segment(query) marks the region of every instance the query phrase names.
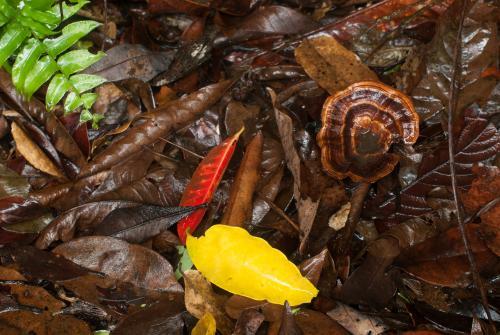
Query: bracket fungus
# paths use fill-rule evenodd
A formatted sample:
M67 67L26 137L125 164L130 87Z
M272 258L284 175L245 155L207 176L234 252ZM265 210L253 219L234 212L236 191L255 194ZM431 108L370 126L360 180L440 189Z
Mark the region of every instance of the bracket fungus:
M322 112L322 128L318 134L317 138L321 151L322 164L327 173L338 179L349 177L358 182L372 183L389 174L394 168L398 162L398 156L390 152L391 146L396 143L411 144L415 143L419 135L419 117L409 97L401 92L379 82L371 81L362 81L354 84L330 97L325 101Z

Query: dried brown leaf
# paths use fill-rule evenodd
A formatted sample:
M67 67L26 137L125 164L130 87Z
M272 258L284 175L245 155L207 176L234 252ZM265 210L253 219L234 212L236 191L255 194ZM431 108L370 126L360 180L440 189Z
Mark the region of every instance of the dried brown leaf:
M332 37L327 35L323 35L310 39L305 39L299 47L295 49L295 55L297 62L303 66L307 74L332 95L354 83L367 80L378 81L376 74L369 69L366 65L361 62L357 55L343 46Z
M215 293L212 288L210 282L207 281L200 272L193 270L189 270L183 273L185 284L185 302L187 311L200 320L206 313L210 313L215 317L217 329L224 335L228 335L231 334L234 328L234 322L225 314L224 307L225 298Z
M247 225L252 215L253 196L259 179L260 168L262 157L263 136L260 131L251 141L247 147L234 181L232 184L231 191L221 224L243 227Z
M11 127L12 135L16 143L16 147L19 152L23 155L26 160L36 168L52 176L56 177L60 179L65 179L64 175L58 168L37 145L33 141L26 133L22 128L18 126L16 122L12 122Z

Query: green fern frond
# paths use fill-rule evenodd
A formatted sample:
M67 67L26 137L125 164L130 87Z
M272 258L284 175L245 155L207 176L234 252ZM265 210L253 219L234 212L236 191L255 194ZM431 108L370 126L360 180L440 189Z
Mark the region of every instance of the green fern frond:
M102 77L78 73L100 60L105 54L101 52L94 54L85 49L70 50L79 40L98 27L100 23L91 20L77 21L64 26L60 31L56 30L61 23L61 18L65 21L90 1L84 0L70 0L74 4L69 5L65 2L57 5L53 0L0 0L0 66L11 69L13 83L18 91L29 98L44 84L49 82L46 97L46 105L48 110L52 110L65 96L64 109L68 113L82 107L82 121L88 121L90 114L89 110L98 96L87 92L106 81ZM96 123L98 116L94 116L90 119Z

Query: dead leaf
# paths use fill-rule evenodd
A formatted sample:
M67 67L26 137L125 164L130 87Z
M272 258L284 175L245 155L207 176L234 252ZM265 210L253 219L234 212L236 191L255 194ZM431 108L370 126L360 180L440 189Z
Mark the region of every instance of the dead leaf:
M18 126L16 122L12 122L11 127L12 135L16 144L16 148L25 159L36 168L52 176L56 177L60 179L65 179L64 175L57 167L47 156L31 139L24 131L21 127Z
M371 334L376 335L384 332L390 329L378 318L368 316L347 305L341 303L337 303L337 307L329 311L327 315L337 322L353 335L366 335Z
M278 335L304 335L304 334L297 324L296 320L295 319L290 306L287 301L285 303L281 320L281 324L278 333Z
M251 141L247 147L236 176L232 185L230 196L222 219L221 224L243 227L249 223L252 215L253 196L260 176L260 168L262 157L263 136L260 131Z
M498 58L497 37L497 19L494 6L490 5L488 1L482 0L468 3L464 25L464 31L461 37L461 48L459 65L462 72L459 87L457 93L458 101L456 109L457 115L453 116L454 120L459 120L454 125L454 130L459 129L465 124L462 118L464 109L474 103L483 104L496 84L495 78L489 77L480 77L483 71L497 62ZM417 111L420 115L421 121L430 124L440 123L446 117L445 112L449 104L449 91L453 68L453 53L457 40L458 24L460 17L461 1L455 1L443 15L437 27L436 35L426 50L426 54L424 59L425 69L422 79L411 94Z
M348 331L344 328L337 322L331 318L324 314L310 309L302 309L295 315L295 319L298 325L304 334L305 335L349 335Z
M205 279L201 273L195 270L188 270L183 273L185 284L185 300L186 308L190 314L200 319L207 313L211 313L216 321L217 328L223 335L227 335L231 334L234 328L234 322L225 314L224 307L225 298L215 293L212 288L210 283Z
M301 193L301 163L300 158L294 145L293 127L293 123L291 118L283 112L278 109L275 105L274 109L276 121L280 135L287 165L291 172L294 178L294 197L297 202L299 224L301 231L301 241L299 250L302 254L305 251L306 243L314 221L321 197L321 193L315 201L308 196ZM276 94L269 88L268 92L271 96L274 105L276 102Z
M153 290L164 290L174 292L182 292L182 288L175 279L172 267L168 261L155 252L142 246L131 244L115 238L102 236L92 236L88 237L82 237L62 244L55 248L53 252L66 258L85 268L95 271L103 272L113 278L123 281L132 283L138 286Z
M295 49L295 55L297 62L303 66L307 74L332 95L354 83L367 80L378 81L376 74L369 69L366 65L362 63L358 56L343 46L332 37L327 35L322 35L309 39L305 39L299 47Z
M236 323L235 329L232 335L255 335L263 322L265 318L264 315L253 309L249 309L242 312Z
M97 75L101 76L112 82L132 78L136 78L146 82L150 80L160 73L168 69L173 59L174 52L170 51L157 52L151 51L141 45L135 44L120 44L106 51L107 57L105 57L84 71L85 73Z
M428 283L435 285L450 287L465 287L471 283L471 277L470 266L465 251L459 228L453 227L440 235L430 238L403 251L397 260L396 264L403 267L407 272ZM498 262L498 258L488 249L480 234L480 226L476 224L467 224L466 231L470 246L476 260L477 268L479 272L490 269Z
M29 101L21 94L16 90L12 83L10 74L0 68L0 89L26 114L38 121L44 128L47 133L50 137L55 148L73 163L78 170L86 164L86 159L79 147L63 125L59 120L54 113L48 113L44 104L40 101L33 97Z
M328 222L329 227L330 227L336 231L342 229L345 225L347 221L351 206L350 202L344 204L338 211L331 216Z
M40 233L35 244L38 249L46 249L53 243L59 240L65 242L70 240L80 231L84 231L89 229L95 225L99 224L109 213L118 208L132 207L140 204L127 201L103 201L99 202L93 202L75 207L61 214L46 227Z
M110 167L114 165L133 154L144 150L144 146L149 145L157 141L160 137L165 138L172 130L179 129L193 121L204 112L206 108L218 101L230 84L229 80L205 87L196 92L183 97L165 106L161 107L150 113L147 118L141 120L125 133L125 136L112 143L103 151L96 155L88 166L81 171L81 176L86 176Z

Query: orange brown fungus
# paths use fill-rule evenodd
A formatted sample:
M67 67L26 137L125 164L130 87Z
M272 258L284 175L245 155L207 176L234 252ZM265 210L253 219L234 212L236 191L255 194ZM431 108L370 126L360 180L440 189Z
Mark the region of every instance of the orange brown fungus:
M369 81L354 83L346 89L330 97L325 101L322 112L322 128L317 137L321 152L322 165L329 174L338 179L342 179L348 176L355 181L366 182L375 182L390 173L398 162L398 156L390 152L392 144L398 143L411 144L415 143L419 135L419 119L411 100L404 94L379 82Z

